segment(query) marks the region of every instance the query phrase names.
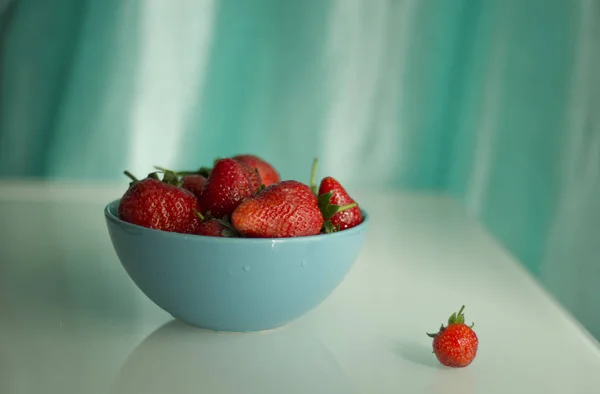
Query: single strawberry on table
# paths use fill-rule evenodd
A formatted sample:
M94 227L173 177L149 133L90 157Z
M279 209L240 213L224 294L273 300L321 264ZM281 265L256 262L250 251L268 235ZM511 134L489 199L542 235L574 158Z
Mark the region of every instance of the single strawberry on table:
M245 154L243 155L238 155L233 157L234 160L243 162L247 164L253 168L257 169L260 175L263 184L267 187L271 185L280 181L280 177L278 173L273 166L261 158L254 155Z
M132 179L130 186L121 199L119 206L119 217L126 222L149 228L172 232L185 233L193 233L201 222L194 212L200 210L197 198L190 192L180 187L180 181L174 172L164 172L163 179L159 179L157 173L153 173L143 180L139 180L126 170L126 175Z
M217 161L209 176L206 184L199 199L201 212L216 218L221 218L232 213L243 200L254 195L259 190L261 182L259 174L253 169L244 163L241 163L229 158L225 158Z
M476 355L478 347L478 338L472 328L473 324L470 326L465 325L465 320L463 312L464 304L458 313L453 313L448 320L448 324L445 328L443 323L438 333L427 335L433 338L433 350L440 363L446 366L457 368L468 366L473 360Z
M238 232L247 237L274 238L302 236L306 236L319 234L323 225L323 218L318 206L317 198L308 186L300 182L292 180L288 180L271 185L254 196L245 200L236 208L231 217L231 223Z

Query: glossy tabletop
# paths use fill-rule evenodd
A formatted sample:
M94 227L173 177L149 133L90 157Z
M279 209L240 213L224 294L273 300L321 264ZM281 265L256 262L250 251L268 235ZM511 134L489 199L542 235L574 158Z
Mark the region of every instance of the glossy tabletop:
M0 187L0 394L191 393L279 393L441 393L480 394L509 393L600 393L600 350L597 344L477 222L467 217L458 203L445 196L395 193L355 193L372 220L367 240L357 262L339 288L320 306L293 323L271 332L232 334L205 331L181 324L146 299L124 272L110 244L102 211L107 202L119 196L125 186L12 182ZM431 351L431 340L424 333L436 330L445 317L465 303L467 321L475 321L480 343L477 359L466 369L451 369L440 366Z

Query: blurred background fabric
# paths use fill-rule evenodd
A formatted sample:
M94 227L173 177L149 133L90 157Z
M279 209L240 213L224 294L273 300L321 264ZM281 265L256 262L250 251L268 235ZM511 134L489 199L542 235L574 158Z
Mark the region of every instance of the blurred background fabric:
M194 169L216 157L248 152L260 155L275 164L285 178L307 180L313 156L321 158L321 174L333 174L350 188L421 190L452 194L596 336L600 338L600 11L599 0L115 0L0 0L0 176L7 178L64 179L79 181L123 181L122 169L146 175L156 163L174 169Z

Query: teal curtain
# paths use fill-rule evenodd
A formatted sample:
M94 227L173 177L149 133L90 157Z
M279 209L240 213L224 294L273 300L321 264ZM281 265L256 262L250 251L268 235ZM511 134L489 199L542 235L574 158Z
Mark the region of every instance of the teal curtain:
M0 176L85 180L118 180L124 168L143 175L156 163L173 168L194 168L217 157L244 152L256 153L275 163L285 178L306 179L312 156L320 156L322 172L334 174L350 187L418 189L453 194L594 334L600 338L600 250L597 240L600 233L600 2L593 0L195 0L0 0Z

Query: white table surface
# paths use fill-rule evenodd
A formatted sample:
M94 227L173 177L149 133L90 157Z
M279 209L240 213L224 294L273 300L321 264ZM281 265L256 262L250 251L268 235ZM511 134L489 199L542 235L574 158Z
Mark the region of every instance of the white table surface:
M459 204L447 197L418 194L384 193L357 193L357 197L373 218L369 233L358 261L339 288L319 307L293 323L272 332L255 334L221 334L183 326L146 299L124 272L110 244L102 211L104 204L121 193L124 187L44 184L12 182L0 187L0 394L189 393L254 393L259 394L336 393L483 393L583 393L600 393L600 350L597 343L574 321L478 223L466 217ZM431 340L424 333L439 328L440 323L464 302L469 323L472 319L481 342L476 360L464 370L441 367L431 352Z

